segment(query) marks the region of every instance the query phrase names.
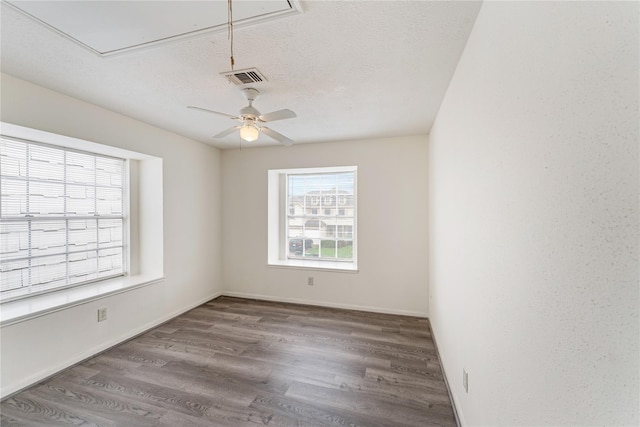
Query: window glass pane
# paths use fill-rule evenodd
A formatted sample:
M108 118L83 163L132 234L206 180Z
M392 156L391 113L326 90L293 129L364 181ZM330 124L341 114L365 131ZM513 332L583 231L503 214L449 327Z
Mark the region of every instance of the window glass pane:
M116 248L106 249L98 251L98 274L100 277L111 276L117 273L122 273L123 261L122 263L123 258L122 247L118 247Z
M76 185L67 185L67 213L70 215L93 215L96 211L96 197L95 199L96 188L92 186Z
M96 160L95 156L91 156L86 154L73 152L68 152L66 161L67 167L67 182L71 183L75 183L93 185L95 184L95 178L96 174L95 165Z
M28 224L21 222L2 222L0 225L0 260L22 258L28 257L29 253L29 243Z
M337 257L341 259L352 259L353 257L353 242L351 241L339 240L337 242Z
M0 169L2 172L2 176L11 177L26 177L26 161L27 157L26 150L26 144L10 141L0 140L0 146L2 150L2 155L0 158Z
M300 221L290 221L288 231L288 236L291 237L300 237L303 235L304 231L303 223L303 219L298 220Z
M31 282L31 286L45 285L49 285L48 288L62 286L66 284L66 255L55 255L53 256L33 258L31 260L31 265L29 274Z
M354 194L355 172L338 172L334 173L304 174L287 174L287 228L288 258L311 257L329 260L353 260L352 241L346 242L342 240L340 244L347 249L339 249L337 239L353 239L353 233L355 217ZM305 240L309 240L308 245L304 245Z
M31 256L37 256L66 253L66 221L62 220L60 221L48 221L40 222L32 221L30 234L31 238Z
M322 233L322 237L325 238L335 238L337 230L336 229L336 218L332 217L328 218L323 218L322 222L321 223Z
M98 276L97 251L89 251L82 253L77 253L69 254L69 279L70 283L78 283L96 279Z
M332 258L336 257L336 241L334 240L322 240L321 243L321 254L320 256L324 258Z
M124 160L105 157L19 141L0 139L0 284L0 296L3 300L22 297L37 292L51 290L124 273Z
M123 221L120 219L110 219L108 220L99 220L98 224L99 230L98 236L99 240L100 247L111 247L115 246L122 245L123 231Z
M47 147L35 145L29 145L27 150L28 154L28 179L33 180L45 180L64 181L64 151Z
M27 213L27 182L4 178L0 183L1 198L0 199L0 213L2 217L23 216Z
M97 201L96 203L97 213L101 215L121 215L123 206L122 201L122 190L118 188L114 188L96 187L96 193Z
M29 190L28 207L28 213L32 215L51 216L60 216L65 214L65 199L64 194L65 188L64 183L52 182L45 182L33 181L28 183Z
M91 220L69 220L68 226L69 228L69 252L73 252L84 251L92 249L97 249L98 238L97 227L97 219Z
M3 261L0 265L0 292L9 291L15 289L25 288L29 286L29 261L26 259L23 260L9 261Z
M117 159L104 158L98 157L96 160L96 184L102 186L107 186L121 188L123 183L122 179L123 177L122 170L121 161Z

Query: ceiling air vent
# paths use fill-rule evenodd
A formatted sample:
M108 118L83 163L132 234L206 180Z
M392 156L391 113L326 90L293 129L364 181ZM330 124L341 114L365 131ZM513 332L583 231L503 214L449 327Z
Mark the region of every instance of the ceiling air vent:
M224 76L233 84L238 85L242 85L259 83L267 81L263 74L256 68L250 68L241 70L231 71L220 73Z

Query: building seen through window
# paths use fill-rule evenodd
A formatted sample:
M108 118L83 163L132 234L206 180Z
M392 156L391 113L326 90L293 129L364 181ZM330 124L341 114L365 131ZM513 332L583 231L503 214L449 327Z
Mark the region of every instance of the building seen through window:
M345 261L353 261L355 214L355 172L340 172L338 173L301 174L287 174L287 194L288 214L286 222L288 247L287 252L289 258L313 258L322 260Z

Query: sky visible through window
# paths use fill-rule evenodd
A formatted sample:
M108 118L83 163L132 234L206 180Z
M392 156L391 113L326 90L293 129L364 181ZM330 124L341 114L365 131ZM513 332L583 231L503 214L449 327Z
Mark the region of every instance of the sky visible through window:
M311 174L307 175L303 174L288 175L288 190L290 196L300 196L310 191L329 191L336 188L340 192L344 191L352 195L354 186L354 174L351 172L343 172L345 173L317 174Z

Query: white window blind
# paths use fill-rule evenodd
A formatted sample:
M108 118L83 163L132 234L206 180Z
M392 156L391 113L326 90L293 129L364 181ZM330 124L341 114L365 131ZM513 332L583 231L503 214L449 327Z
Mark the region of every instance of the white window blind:
M5 301L124 274L124 165L124 160L2 137L0 142L0 299Z
M287 256L290 260L294 258L354 262L355 240L354 238L356 214L355 191L355 172L338 172L334 173L287 174L287 193L286 198L288 210L286 225Z

